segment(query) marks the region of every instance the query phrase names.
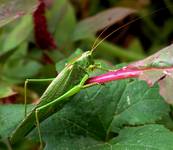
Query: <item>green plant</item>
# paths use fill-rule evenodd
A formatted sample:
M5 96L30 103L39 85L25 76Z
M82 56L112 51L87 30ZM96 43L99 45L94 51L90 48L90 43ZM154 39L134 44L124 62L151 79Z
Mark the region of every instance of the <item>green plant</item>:
M96 0L91 1L85 0L85 3L74 4L76 0L73 0L73 5L67 0L56 0L51 4L47 5L48 0L31 1L10 0L1 2L0 12L9 12L4 17L0 16L1 35L0 36L0 103L0 149L17 149L22 150L39 149L40 141L37 129L34 129L34 124L40 125L41 136L44 143L44 149L68 149L72 150L93 149L126 149L131 150L156 149L163 150L168 149L173 150L173 135L172 131L173 127L172 114L172 46L165 47L172 39L171 17L167 18L163 26L152 20L152 16L134 19L134 16L138 14L138 11L131 8L112 8L97 14L92 17L88 17L80 21L78 20L103 8L103 3ZM95 49L93 55L96 66L92 64L86 68L82 65L83 59L77 66L76 64L81 55L87 54L86 50L90 50L92 46ZM38 81L42 81L42 78L46 78L47 83L41 82L31 82L26 95L23 85L26 79L32 78L38 78ZM132 5L121 1L107 1L107 7L114 5L125 6L130 7ZM135 6L151 13L150 7L155 5L148 6L135 2ZM54 105L51 109L43 107L58 101L52 101L53 99L62 100L60 104ZM135 20L142 21L142 28L138 34L137 28L140 24L135 25ZM56 84L57 80L49 85L47 90L47 86L56 76L63 82ZM27 96L27 114L32 114L25 117L25 107L24 102L25 96ZM35 121L35 112L40 106L43 108ZM45 90L51 95L50 99L47 94L44 98L39 98ZM136 33L132 34L130 29L132 25L129 21L133 23ZM163 49L144 59L143 58L158 50L159 47L164 47ZM40 23L39 18L44 24L42 30L39 30ZM111 32L116 30L115 26L120 29L118 34ZM147 44L143 46L143 41L141 38L147 39ZM81 16L75 17L77 12L81 12ZM162 37L159 31L164 26L162 33ZM117 39L117 35L122 35L122 38ZM80 46L83 50L75 50ZM88 88L83 89L78 84ZM89 88L87 84L95 85ZM82 81L83 75L87 78ZM167 0L164 4L171 3ZM21 18L16 21L16 16ZM82 67L75 69L80 64ZM171 12L171 6L167 11ZM104 37L109 40L103 41ZM101 65L103 70L98 69ZM87 9L76 9L82 7ZM94 34L98 34L98 39ZM68 71L73 72L70 75ZM85 7L90 3L89 7ZM42 7L40 11L40 3ZM128 61L136 61L131 63ZM30 14L33 12L34 16Z

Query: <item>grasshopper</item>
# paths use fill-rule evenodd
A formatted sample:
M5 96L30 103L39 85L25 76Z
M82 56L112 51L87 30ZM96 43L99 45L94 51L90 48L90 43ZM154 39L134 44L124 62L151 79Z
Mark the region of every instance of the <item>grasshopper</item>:
M88 51L86 52L85 52L80 56L72 61L68 64L66 66L58 75L56 78L52 79L44 79L39 81L52 81L41 97L40 99L40 103L30 112L18 126L15 130L10 137L10 140L11 144L15 143L26 136L35 126L36 128L37 126L40 143L40 147L43 148L42 137L41 138L40 126L40 122L44 120L61 109L64 105L66 102L70 100L69 97L77 93L82 89L92 85L85 85L85 81L89 78L89 72L93 69L94 63L93 59L92 58L92 52L94 51ZM28 81L35 81L27 79L25 83L25 92L26 90L26 86ZM26 102L26 94L25 96L25 104ZM26 114L26 110L25 108L25 112Z
M83 89L88 87L91 86L98 84L99 83L94 83L85 85L85 83L89 77L89 72L93 70L93 68L97 68L105 70L105 69L100 66L99 64L95 64L93 59L92 56L93 51L108 37L110 36L117 31L125 27L125 26L122 26L117 29L113 32L97 43L97 42L104 31L108 29L108 25L103 31L96 39L90 51L86 51L80 56L68 63L64 69L60 72L56 78L52 79L27 79L25 82L25 117L23 121L19 124L15 130L14 130L9 139L11 144L13 144L19 141L27 135L33 128L37 127L40 143L40 148L43 149L43 145L40 128L40 123L61 109L69 99L68 98L79 92ZM26 116L26 89L27 83L30 81L41 81L39 82L47 81L51 81L50 85L47 88L40 98L40 101L32 111ZM128 24L125 25L127 26Z
M41 134L40 127L40 123L61 109L70 99L67 99L71 96L72 96L77 93L84 88L94 85L99 83L96 83L85 85L85 83L89 77L89 72L92 71L93 67L99 67L94 62L92 58L92 54L94 50L95 49L106 39L114 33L123 28L136 21L144 17L140 17L138 18L133 20L129 22L118 28L97 43L96 42L105 30L107 30L109 26L105 28L105 29L96 40L91 50L83 53L83 54L66 65L66 66L59 74L56 78L52 79L42 79L38 81L52 81L41 97L40 99L40 103L36 105L36 107L28 114L11 135L9 139L10 139L10 143L13 144L19 141L27 135L33 128L37 127L40 143L41 150L43 148L43 144ZM37 80L28 79L25 83L25 94L26 92L26 86L29 81L35 81ZM25 105L26 103L26 93L25 95ZM26 113L26 107L25 109L25 115Z

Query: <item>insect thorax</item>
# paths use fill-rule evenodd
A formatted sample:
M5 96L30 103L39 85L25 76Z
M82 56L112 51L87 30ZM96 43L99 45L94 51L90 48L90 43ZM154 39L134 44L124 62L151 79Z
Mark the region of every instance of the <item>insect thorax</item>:
M77 65L82 68L85 69L89 68L89 66L94 65L94 61L92 56L92 52L91 51L87 51L85 52L76 60L74 64Z

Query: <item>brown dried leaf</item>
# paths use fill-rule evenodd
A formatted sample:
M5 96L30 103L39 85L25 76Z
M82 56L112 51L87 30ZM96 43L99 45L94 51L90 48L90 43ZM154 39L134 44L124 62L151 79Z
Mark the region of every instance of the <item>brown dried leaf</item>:
M8 23L25 14L33 12L37 5L38 4L38 0L0 0L0 27L1 27Z
M168 75L163 79L159 81L160 90L160 94L164 97L165 101L170 104L173 104L173 90L172 92L173 88L173 71L171 75Z
M144 59L133 63L129 65L129 67L136 68L146 68L150 67L148 68L153 67L159 68L166 67L172 67L173 65L173 44L170 45L166 47L154 54Z
M154 54L148 57L143 60L138 61L133 63L128 66L130 68L135 68L142 69L143 71L143 73L139 75L138 79L144 80L151 86L155 84L156 82L159 83L160 89L160 93L164 98L167 103L172 104L173 104L173 91L172 93L173 85L173 44L170 45Z
M95 15L95 16L90 17L78 23L78 25L77 25L73 36L73 40L75 41L86 38L94 33L103 29L108 26L112 25L120 21L126 17L136 12L134 9L124 8L120 7L118 8L114 8L107 10Z

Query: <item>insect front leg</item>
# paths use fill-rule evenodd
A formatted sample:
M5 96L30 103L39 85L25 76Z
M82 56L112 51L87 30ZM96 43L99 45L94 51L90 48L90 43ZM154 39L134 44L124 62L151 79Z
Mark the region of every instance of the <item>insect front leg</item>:
M50 82L54 80L54 78L50 78L46 79L26 79L24 85L24 103L25 107L24 114L26 118L27 112L27 86L29 82Z
M102 66L101 63L95 63L94 65L90 65L89 68L89 70L99 69L100 70L107 71L111 71L111 70L107 68Z

